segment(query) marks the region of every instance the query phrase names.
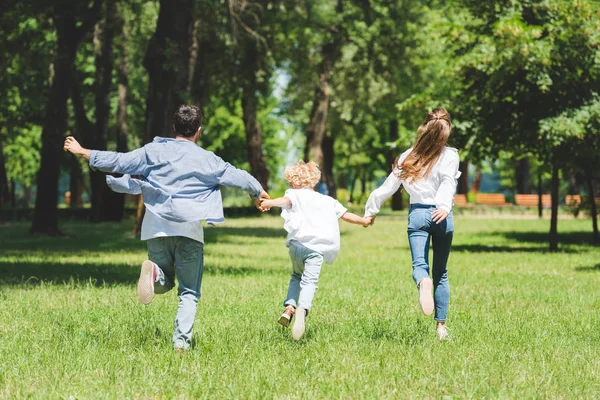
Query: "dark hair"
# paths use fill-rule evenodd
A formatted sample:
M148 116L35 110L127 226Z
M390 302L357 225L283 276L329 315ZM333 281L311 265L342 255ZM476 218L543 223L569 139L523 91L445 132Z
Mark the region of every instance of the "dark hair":
M202 122L202 112L198 107L191 105L180 105L173 115L173 125L176 135L187 137L192 137L198 130L201 126Z

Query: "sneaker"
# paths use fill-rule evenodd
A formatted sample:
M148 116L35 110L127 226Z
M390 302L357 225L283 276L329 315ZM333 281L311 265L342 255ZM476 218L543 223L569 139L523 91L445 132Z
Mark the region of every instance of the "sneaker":
M433 288L433 284L431 278L425 278L420 281L419 286L419 299L420 305L422 310L425 315L432 315L434 308L434 302L432 294Z
M436 333L437 339L441 341L447 340L451 339L450 338L448 331L448 327L447 329L446 325L438 325L436 329Z
M147 260L143 262L140 273L140 277L138 283L137 292L139 301L143 304L149 304L152 302L154 295L154 284L156 277L156 270L155 265L151 260Z
M295 308L291 305L288 305L280 317L278 321L279 324L285 327L288 327L293 317L295 312Z
M292 338L296 341L301 339L305 332L305 323L306 311L303 307L298 308L296 313L295 320L292 330Z

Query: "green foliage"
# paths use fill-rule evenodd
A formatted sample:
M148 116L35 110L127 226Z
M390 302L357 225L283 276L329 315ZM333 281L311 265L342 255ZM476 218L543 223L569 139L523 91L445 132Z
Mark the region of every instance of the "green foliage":
M4 151L6 159L6 167L8 178L13 180L27 187L32 186L35 182L40 163L41 137L42 130L40 126L34 126L28 130L20 130L19 135L11 135L4 144Z
M587 1L562 2L548 0L498 3L493 12L485 5L483 10L472 2L465 2L473 13L481 19L472 24L469 29L478 35L465 42L461 50L465 53L457 61L455 75L461 88L456 100L459 111L471 124L469 134L476 136L477 140L470 142L470 154L477 160L496 156L500 150L510 150L516 153L533 152L542 157L549 157L547 140L539 134L538 123L543 119L555 116L567 109L580 106L600 90L599 19ZM488 30L479 27L492 24L493 29Z

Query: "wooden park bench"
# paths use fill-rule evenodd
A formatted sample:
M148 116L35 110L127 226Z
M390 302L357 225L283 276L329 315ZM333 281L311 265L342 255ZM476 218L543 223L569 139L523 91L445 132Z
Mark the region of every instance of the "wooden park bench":
M581 203L581 196L579 195L568 195L565 197L565 201L566 205L570 206L575 207L579 206Z
M504 194L484 193L477 193L475 196L475 203L479 205L496 206L500 206L500 207L512 205L510 203L506 203Z
M581 196L579 195L566 195L565 200L565 204L568 206L576 207L580 205L581 203ZM600 206L600 197L595 197L595 203Z
M539 196L536 194L515 194L515 204L522 207L538 207ZM551 194L543 194L542 197L542 208L551 208Z
M456 194L454 198L454 205L457 206L461 207L465 207L469 205L467 200L467 196L464 194Z

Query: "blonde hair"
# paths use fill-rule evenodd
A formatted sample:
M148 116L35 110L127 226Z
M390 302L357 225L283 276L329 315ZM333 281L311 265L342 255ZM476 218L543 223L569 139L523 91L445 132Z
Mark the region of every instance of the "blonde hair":
M319 181L321 176L321 173L318 166L315 162L310 162L306 163L301 160L295 165L289 166L285 169L284 176L285 180L289 182L293 186L301 188L314 188Z
M398 158L396 158L392 167L395 170L400 168L398 177L409 182L414 182L427 176L439 158L448 140L452 126L452 124L449 113L443 108L436 108L427 114L423 122L417 129L417 138L412 150L403 162L402 165L398 165Z

